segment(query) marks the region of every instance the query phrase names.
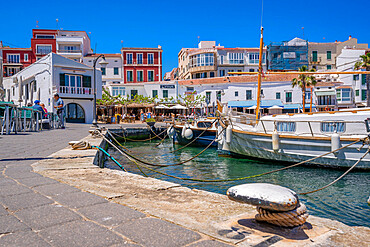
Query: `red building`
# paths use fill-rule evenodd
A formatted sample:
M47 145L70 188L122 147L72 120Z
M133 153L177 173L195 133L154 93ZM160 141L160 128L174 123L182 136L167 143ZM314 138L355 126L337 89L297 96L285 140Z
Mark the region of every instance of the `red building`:
M48 53L52 52L56 53L56 38L58 31L56 30L35 29L34 29L32 30L31 47L31 48L37 58L38 59L45 55L50 54Z
M24 68L36 61L36 59L33 52L30 48L15 48L5 47L1 48L1 44L0 44L3 60L3 76L6 77L11 76L15 74Z
M121 50L123 65L123 83L136 83L154 81L161 81L162 75L162 51L161 46L158 46L158 48L122 48Z

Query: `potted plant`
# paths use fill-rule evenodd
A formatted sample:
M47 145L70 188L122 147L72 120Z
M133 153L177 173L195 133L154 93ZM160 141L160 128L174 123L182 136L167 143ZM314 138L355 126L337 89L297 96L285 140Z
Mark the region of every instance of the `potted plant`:
M146 118L146 123L151 127L153 127L154 126L156 122L154 118L148 118L147 120Z

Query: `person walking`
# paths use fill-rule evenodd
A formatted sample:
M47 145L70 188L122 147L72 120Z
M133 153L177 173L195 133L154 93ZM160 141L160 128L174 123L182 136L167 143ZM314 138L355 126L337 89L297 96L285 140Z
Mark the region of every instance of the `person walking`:
M58 120L58 123L57 128L65 129L64 122L64 101L60 98L58 94L56 94L55 93L54 98L56 102L56 106L53 107L57 109Z

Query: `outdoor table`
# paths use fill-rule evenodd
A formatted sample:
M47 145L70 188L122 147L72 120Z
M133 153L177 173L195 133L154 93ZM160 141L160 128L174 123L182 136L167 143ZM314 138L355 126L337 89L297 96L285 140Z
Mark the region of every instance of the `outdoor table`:
M4 124L5 126L5 134L9 135L11 130L11 118L14 112L16 114L17 109L17 105L16 105L12 102L0 102L0 108L4 109L3 121L6 120L4 121L6 122L2 122L1 131L2 136L4 133ZM18 126L15 126L15 133L16 131L16 127Z

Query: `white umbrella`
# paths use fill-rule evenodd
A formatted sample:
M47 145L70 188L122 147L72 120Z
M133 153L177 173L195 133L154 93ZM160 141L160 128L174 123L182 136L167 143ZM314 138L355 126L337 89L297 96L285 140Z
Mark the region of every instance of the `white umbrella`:
M284 108L276 105L273 106L268 108L270 110L279 110Z
M175 109L184 110L188 108L186 107L178 104L176 105L175 105L169 108L171 109Z
M154 109L169 109L169 107L165 105L159 105L154 107L156 108Z
M247 108L247 109L251 110L255 110L257 107L255 104L254 106Z

